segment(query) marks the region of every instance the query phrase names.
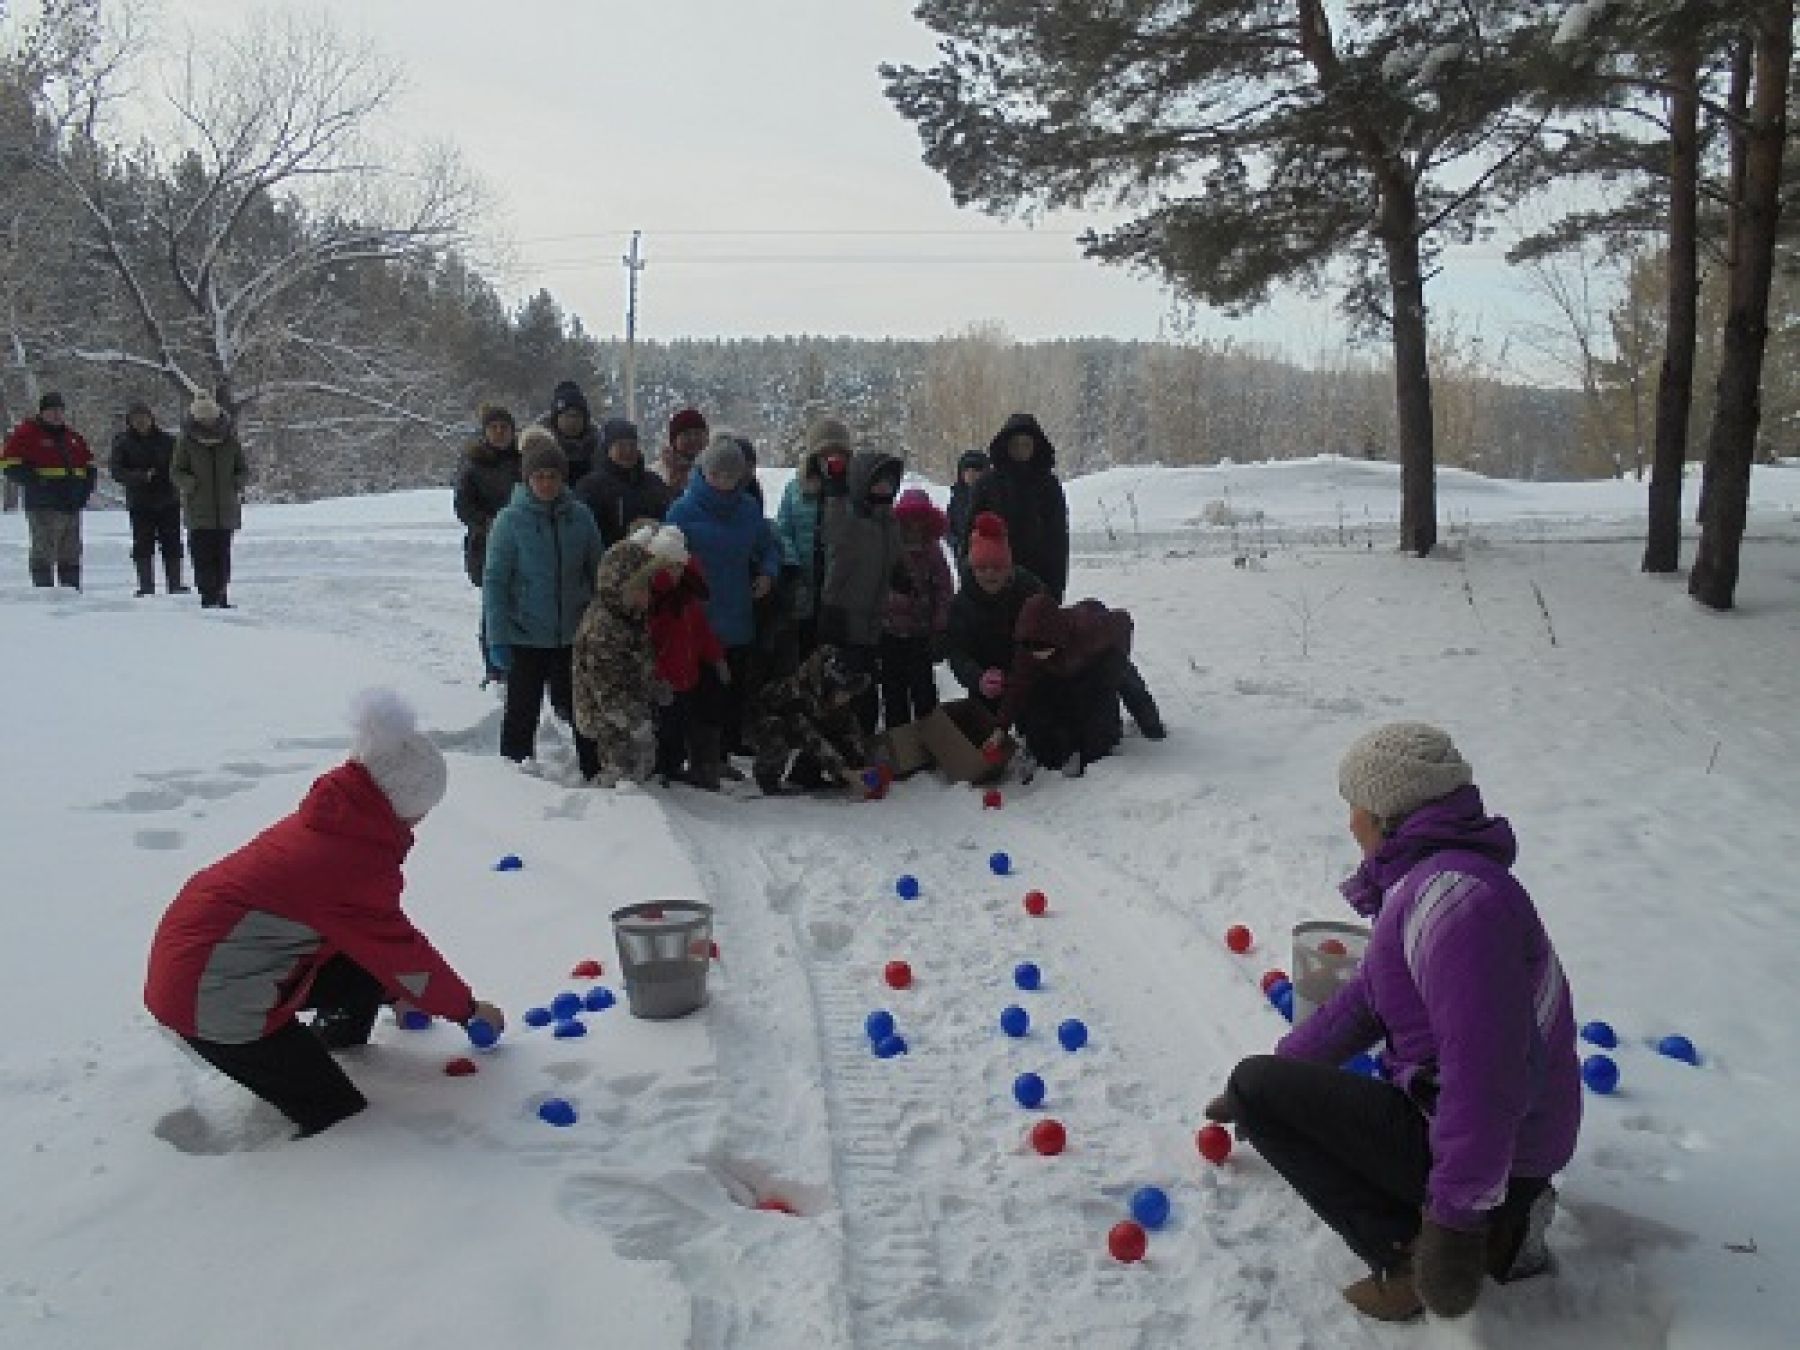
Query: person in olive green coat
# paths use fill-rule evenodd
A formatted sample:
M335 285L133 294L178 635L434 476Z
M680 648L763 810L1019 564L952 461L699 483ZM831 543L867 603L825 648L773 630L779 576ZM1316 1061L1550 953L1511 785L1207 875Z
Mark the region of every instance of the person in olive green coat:
M242 494L249 477L244 452L227 416L215 400L203 394L192 401L172 458L171 475L181 495L188 528L189 548L202 608L230 608L226 591L230 580L232 536L242 523Z

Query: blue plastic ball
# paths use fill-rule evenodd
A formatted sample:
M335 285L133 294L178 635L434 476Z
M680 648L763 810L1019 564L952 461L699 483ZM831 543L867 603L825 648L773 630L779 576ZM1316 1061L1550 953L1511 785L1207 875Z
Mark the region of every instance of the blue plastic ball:
M1011 871L1012 864L1009 855L1004 852L994 852L989 859L989 865L992 872L996 875L1008 875Z
M920 884L915 876L908 874L900 876L895 885L896 894L901 898L909 900L917 898L920 893Z
M1023 962L1016 966L1014 972L1014 982L1020 990L1031 991L1039 989L1042 982L1041 970L1034 962Z
M896 1030L896 1020L890 1012L879 1009L870 1013L865 1020L865 1031L871 1042L877 1043L894 1034Z
M523 866L522 860L518 855L508 854L499 859L494 865L493 871L508 872L521 870Z
M616 997L611 989L605 986L597 986L587 992L583 1000L583 1007L590 1012L599 1012L613 1007L616 1002Z
M1159 1229L1166 1223L1170 1215L1171 1205L1167 1193L1157 1186L1145 1186L1134 1192L1130 1200L1130 1211L1133 1218L1146 1229L1154 1230Z
M1035 1073L1028 1072L1017 1075L1012 1086L1013 1096L1019 1105L1027 1109L1035 1109L1043 1103L1046 1095L1046 1085L1041 1076Z
M433 1023L430 1015L420 1010L408 1008L399 1017L399 1025L404 1029L410 1031L423 1031L429 1029Z
M587 1029L584 1023L574 1018L559 1020L555 1025L553 1033L556 1038L561 1039L579 1038L587 1035Z
M1003 1011L999 1019L1001 1028L1006 1035L1016 1038L1025 1036L1029 1032L1030 1018L1026 1010L1016 1005L1008 1005Z
M573 1105L563 1098L551 1098L544 1101L538 1108L537 1114L541 1120L555 1127L566 1127L574 1125L577 1120L577 1114Z
M1277 986L1271 1001L1279 1013L1290 1023L1294 1021L1294 994L1291 986Z
M1059 1025L1057 1033L1058 1039L1065 1050L1072 1052L1077 1051L1087 1044L1089 1032L1085 1024L1078 1019L1067 1019Z
M1353 1057L1343 1066L1346 1071L1365 1078L1378 1079L1382 1077L1381 1065L1377 1056L1364 1052Z
M1667 1057L1695 1066L1699 1064L1699 1052L1688 1037L1677 1034L1671 1034L1660 1039L1656 1047L1659 1053Z
M864 770L860 777L865 788L871 791L880 790L882 777L879 769L870 768Z
M556 1021L565 1021L576 1016L583 1009L583 1000L581 995L574 992L566 991L556 995L549 1006Z
M490 1048L497 1043L500 1034L492 1024L484 1018L476 1017L469 1020L464 1027L469 1040L476 1048L485 1049Z
M889 1034L873 1045L874 1054L881 1059L889 1059L908 1053L908 1045L904 1038L897 1034Z
M1284 978L1273 982L1266 987L1265 996L1271 1004L1277 1004L1285 994L1291 996L1292 985L1290 980Z
M1616 1033L1610 1024L1604 1021L1595 1020L1587 1023L1581 1028L1580 1035L1582 1040L1603 1049L1615 1049L1619 1042Z
M537 1028L549 1025L556 1019L550 1009L542 1007L533 1007L526 1010L522 1015L522 1021L528 1026Z
M1618 1086L1620 1074L1617 1064L1606 1054L1593 1054L1583 1061L1581 1072L1583 1081L1590 1090L1601 1095L1610 1095Z

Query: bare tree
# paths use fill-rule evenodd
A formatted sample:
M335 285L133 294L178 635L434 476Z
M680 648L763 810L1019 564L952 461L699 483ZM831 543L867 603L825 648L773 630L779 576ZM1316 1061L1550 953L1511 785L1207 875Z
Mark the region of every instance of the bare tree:
M394 153L375 140L398 86L398 71L367 45L344 37L325 16L258 15L240 31L213 40L187 39L164 99L168 126L123 155L104 148L111 108L144 41L128 12L98 38L88 61L49 92L57 133L41 160L77 202L88 242L116 278L136 330L133 341L74 347L80 359L155 377L185 398L206 390L233 414L259 403L289 408L312 400L388 424L435 421L410 394L432 382L403 340L370 341L345 300L368 269L427 258L462 243L477 191L453 152L441 149Z

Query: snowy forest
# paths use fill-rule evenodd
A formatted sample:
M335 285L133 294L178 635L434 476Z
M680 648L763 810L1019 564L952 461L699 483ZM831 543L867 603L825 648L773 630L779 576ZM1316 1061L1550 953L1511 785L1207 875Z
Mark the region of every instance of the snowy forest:
M937 478L1014 410L1029 406L1059 434L1072 473L1129 463L1199 464L1333 452L1402 463L1402 546L1424 554L1434 541L1433 464L1533 479L1633 475L1654 481L1650 570L1669 570L1682 464L1719 454L1723 483L1798 447L1800 308L1793 241L1778 229L1792 4L1549 4L1270 6L1207 0L1127 6L1109 18L1002 1L925 4L916 17L944 38L941 66L882 68L888 96L960 203L1002 215L1035 209L1149 203L1138 220L1080 241L1090 258L1160 275L1178 302L1243 313L1283 284L1339 294L1362 339L1298 363L1252 347L1218 342L1014 341L998 322L924 341L860 341L822 336L637 343L637 400L652 440L669 411L692 402L787 462L811 413L830 406ZM535 416L559 379L582 381L597 409L623 411L624 343L589 331L547 290L510 302L494 279L491 197L452 147L422 141L395 99L399 65L316 16L271 12L173 51L152 43L134 8L101 0L53 0L11 17L0 0L0 413L11 425L46 387L62 390L89 436L105 439L132 397L175 411L204 389L236 416L258 464L258 494L288 499L445 482L481 400ZM1464 244L1523 212L1540 223L1511 252L1544 317L1529 333L1482 334L1478 318L1427 310L1426 287ZM179 72L157 95L135 74L154 47L159 68Z

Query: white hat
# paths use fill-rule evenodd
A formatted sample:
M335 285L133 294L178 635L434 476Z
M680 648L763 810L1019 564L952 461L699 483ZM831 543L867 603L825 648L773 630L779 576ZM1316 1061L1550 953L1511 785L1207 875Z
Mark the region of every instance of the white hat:
M1472 782L1472 771L1443 730L1422 722L1397 722L1380 726L1358 738L1345 753L1339 767L1339 791L1348 804L1365 809L1382 821L1397 822L1429 802L1435 801Z
M426 815L445 797L449 769L443 755L434 743L417 729L416 713L393 689L378 688L365 691L357 697L353 711L353 736L350 758L364 765L403 822L416 822Z

